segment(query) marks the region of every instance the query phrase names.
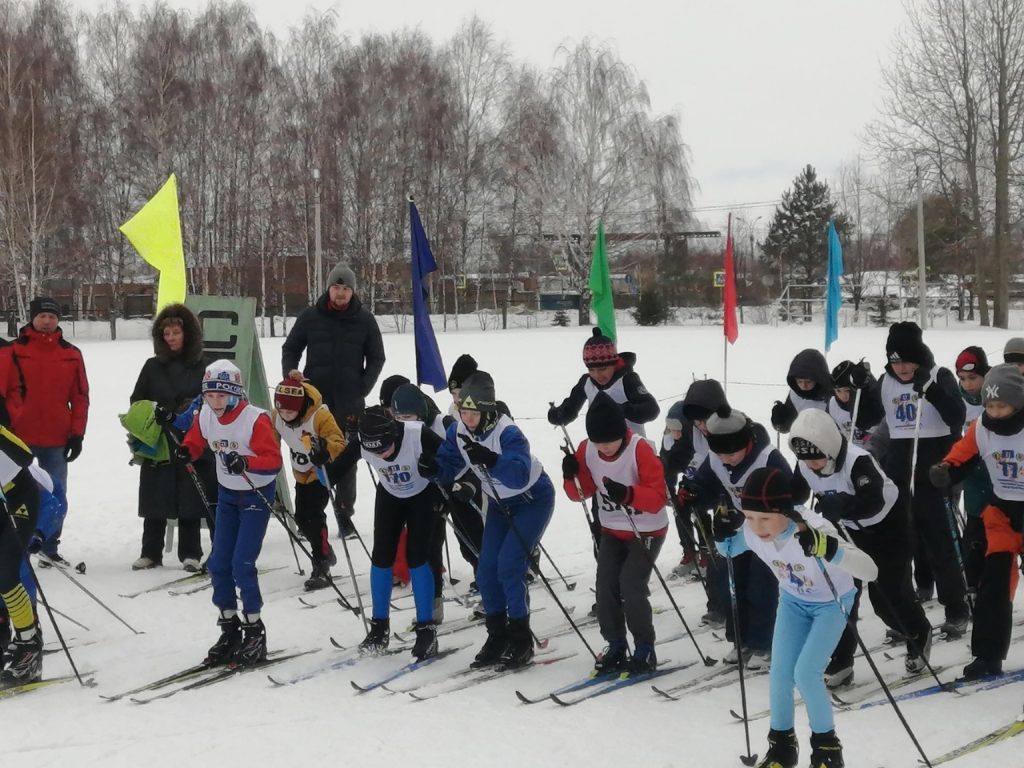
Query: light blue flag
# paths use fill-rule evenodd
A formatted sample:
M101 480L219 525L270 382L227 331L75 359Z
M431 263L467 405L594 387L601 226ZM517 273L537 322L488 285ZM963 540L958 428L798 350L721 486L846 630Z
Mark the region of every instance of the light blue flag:
M828 245L828 261L825 328L825 349L827 353L833 342L838 339L839 331L839 310L842 299L841 290L841 277L843 273L843 264L841 244L833 221L829 221L827 237Z

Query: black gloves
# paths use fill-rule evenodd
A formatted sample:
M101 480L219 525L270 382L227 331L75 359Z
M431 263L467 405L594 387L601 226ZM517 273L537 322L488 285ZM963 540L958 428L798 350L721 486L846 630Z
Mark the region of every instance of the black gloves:
M83 437L70 437L66 442L64 450L64 457L66 462L70 463L77 459L81 453L83 442Z
M930 371L922 366L920 366L914 371L912 382L913 388L915 392L924 397L933 383L931 378Z
M562 461L562 475L565 480L575 480L580 472L581 467L575 455L567 452Z
M697 486L684 478L681 482L677 494L677 499L680 506L684 507L695 502L699 499L701 489Z
M934 487L941 489L949 488L952 484L948 463L940 462L930 467L928 472L930 481Z
M838 521L848 516L848 512L852 504L853 498L850 494L842 493L836 493L819 496L817 501L816 510L828 520L834 524Z
M174 456L184 463L192 463L192 458L190 450L184 444L178 444L173 450Z
M310 441L309 459L314 466L320 467L330 462L330 454L328 449L326 440L320 437L313 437Z
M712 527L713 538L718 542L723 542L735 535L743 525L745 518L741 512L724 505L718 508L713 518Z
M836 538L813 528L808 527L796 534L798 541L806 556L821 558L830 561L834 558L839 548L839 543Z
M488 470L493 468L496 464L498 460L498 454L479 443L473 441L463 436L463 446L466 454L471 464L482 466Z
M855 364L850 367L848 373L850 381L854 388L861 389L865 387L869 380L870 372L867 365L862 361Z
M561 409L556 406L551 406L547 414L547 419L549 423L555 426L562 426L564 423Z
M236 475L241 475L247 471L248 466L246 458L235 452L230 452L223 455L223 459L226 470L231 474Z
M438 476L439 472L439 466L435 455L431 453L422 453L419 458L417 464L417 468L421 476L427 479L432 480Z
M778 431L788 431L784 427L788 419L787 410L785 404L780 401L775 401L771 413L771 422L774 428Z
M44 542L44 538L43 534L40 530L36 529L27 544L26 551L30 554L35 554L40 551Z
M605 478L603 482L607 495L612 501L621 506L630 506L634 497L633 487L625 485L609 478Z
M173 410L155 403L153 412L155 420L161 424L169 424L174 420L176 415Z
M453 483L451 490L451 496L463 504L468 505L475 500L478 488L472 483L464 479Z

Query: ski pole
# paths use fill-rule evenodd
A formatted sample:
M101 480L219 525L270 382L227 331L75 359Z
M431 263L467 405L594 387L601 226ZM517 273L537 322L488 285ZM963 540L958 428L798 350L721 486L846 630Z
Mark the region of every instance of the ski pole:
M666 488L671 508L679 526L685 527L688 523L680 509L672 491L666 479ZM711 600L709 589L705 575L701 571L699 564L699 542L690 544L694 547L694 557L696 561L694 567L706 596ZM712 560L709 552L709 562Z
M25 545L17 534L17 528L14 517L10 510L5 492L0 487L0 503L3 507L6 517L19 548L21 556L28 567L30 573L48 616L76 678L82 687L87 687L87 683L82 678L73 659L69 647L66 642L43 590L30 559ZM38 614L36 618L38 625ZM36 632L40 631L38 626Z
M814 557L816 562L832 594L834 600L842 611L848 625L854 633L860 648L863 654L885 694L914 745L921 756L923 762L928 768L932 768L932 764L926 754L892 694L890 689L877 667L856 626L846 608L843 604L832 579L820 557Z
M491 490L492 497L497 507L505 517L511 530L522 548L530 567L540 579L559 608L588 651L596 661L598 657L587 641L576 623L572 619L570 614L556 594L550 583L537 564L527 542L516 525L512 513L498 495L495 484L488 470L483 465L476 465L476 469L486 480Z
M915 409L915 425L912 450L908 504L908 508L912 505L915 488L916 463L917 461L920 431L922 404L924 400L923 394L918 400Z
M741 641L739 615L734 572L733 559L731 549L726 556L730 599L733 624L734 646L737 653L738 673L740 685L741 701L746 747L746 755L741 755L740 760L747 766L754 766L759 756L751 751L749 721L744 672L745 663Z
M850 431L848 438L850 444L853 444L856 431L856 426L862 391L859 387L856 391L854 398L854 404L852 410L852 415Z
M648 548L644 546L643 539L630 512L627 510L626 517L630 524L635 538L640 544L641 548L653 571L657 577L691 640L703 664L708 667L713 666L717 663L716 659L704 655L667 584L656 564L655 559Z
M595 560L597 559L599 548L599 541L594 529L594 522L586 503L577 477L574 482L581 499L580 503L585 516L593 543ZM566 455L574 455L576 450L570 437L565 425L559 425L563 433L564 441L562 448ZM555 406L554 401L548 401L551 407Z
M452 570L449 545L447 537L447 525L448 519L446 515L442 515L442 523L444 526L444 532L443 543L449 583L454 588L461 580L453 577Z
M189 476L197 492L204 507L206 519L211 536L212 538L214 527L214 511L213 507L210 503L202 481L195 469L194 463L189 460L183 461L186 472ZM180 439L167 423L160 423L164 432L175 445L176 448L180 448L182 444Z
M969 585L967 581L965 566L962 551L962 542L955 518L954 505L951 493L947 490L944 496L944 503L949 530L958 566L958 571L965 590L966 599L970 611L973 617L974 611L974 603L970 593Z
M295 545L299 548L312 564L314 560L312 554L302 543L288 525L284 517L286 510L280 515L259 488L255 486L248 473L243 471L240 475L266 507L273 517L280 522ZM338 596L338 603L352 613L357 615L361 612L355 607L351 605L332 580L328 579L329 584Z
M76 578L72 575L66 567L51 558L44 552L40 552L39 556L47 561L57 570L94 601L121 623L136 635L143 633L132 626L105 603Z
M349 549L347 544L347 540L343 535L342 540L342 545L354 591L358 608L358 613L362 621L364 627L364 631L369 635L369 629L365 613L365 609L357 581ZM333 488L330 484L325 471L318 467L317 475L325 485L327 489L329 498L333 508L335 504L335 496ZM329 580L333 587L333 580Z
M49 609L53 611L55 614L77 626L85 631L91 631L89 627L76 620L67 614L54 607L50 606Z

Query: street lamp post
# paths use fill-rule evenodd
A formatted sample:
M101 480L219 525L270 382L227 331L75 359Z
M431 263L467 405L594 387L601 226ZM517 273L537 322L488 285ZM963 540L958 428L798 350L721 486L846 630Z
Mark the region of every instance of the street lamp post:
M312 173L314 182L314 228L315 268L314 285L317 298L323 291L322 249L321 234L321 205L320 172L319 168L314 168Z

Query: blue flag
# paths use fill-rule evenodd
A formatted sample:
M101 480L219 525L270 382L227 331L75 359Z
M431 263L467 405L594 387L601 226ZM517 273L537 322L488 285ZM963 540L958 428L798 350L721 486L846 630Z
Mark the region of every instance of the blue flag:
M431 321L427 302L429 295L426 276L438 269L414 202L410 198L411 256L411 270L415 348L416 356L417 384L431 384L436 392L447 388L447 379Z
M838 339L839 331L839 308L842 300L840 283L843 270L842 250L839 238L833 221L828 223L828 260L825 329L825 349L827 353L833 342Z

